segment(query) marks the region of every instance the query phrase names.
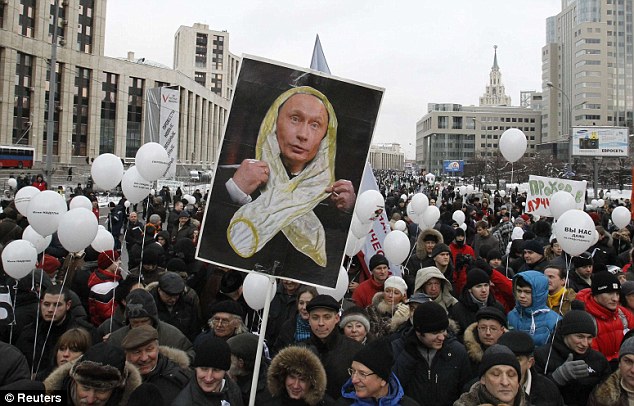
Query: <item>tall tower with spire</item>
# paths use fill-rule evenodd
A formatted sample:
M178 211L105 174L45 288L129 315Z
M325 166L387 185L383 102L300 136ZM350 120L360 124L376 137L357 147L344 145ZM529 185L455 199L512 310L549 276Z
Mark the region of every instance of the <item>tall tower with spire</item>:
M505 89L501 79L501 74L497 60L497 45L494 45L494 59L490 74L490 82L486 87L486 91L480 98L480 106L511 106L511 98L505 94Z

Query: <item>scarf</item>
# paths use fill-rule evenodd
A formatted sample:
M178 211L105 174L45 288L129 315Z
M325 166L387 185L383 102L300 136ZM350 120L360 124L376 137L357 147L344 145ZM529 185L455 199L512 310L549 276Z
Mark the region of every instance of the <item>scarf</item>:
M267 162L271 171L267 184L262 187L260 196L251 202L242 206L234 215L227 230L227 238L234 251L242 257L249 258L262 249L281 230L294 248L308 256L320 267L326 267L325 230L313 210L322 200L329 196L324 190L335 181L334 166L336 150L336 136L337 122L334 110L324 95L311 87L300 87L288 90L277 98L268 111L261 125L256 147L256 159ZM292 96L299 93L313 95L322 101L329 114L328 130L320 145L316 156L300 173L290 179L282 161L276 133L276 123L279 107Z
M309 339L311 335L311 331L310 326L308 320L304 320L299 314L296 317L296 328L294 338L296 342L300 342Z
M552 309L554 309L558 307L561 303L562 296L564 295L565 289L566 288L561 288L559 291L552 295L548 294L547 303L548 307Z

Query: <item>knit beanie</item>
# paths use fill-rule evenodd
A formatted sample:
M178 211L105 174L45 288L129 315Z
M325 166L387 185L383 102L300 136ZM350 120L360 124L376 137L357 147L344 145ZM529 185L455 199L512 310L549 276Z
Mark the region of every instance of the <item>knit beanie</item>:
M477 311L475 315L476 321L479 321L484 319L495 320L499 322L503 327L507 327L507 317L505 313L501 310L493 306L486 306L481 308Z
M623 341L620 347L619 355L619 359L626 355L634 354L634 337L629 337Z
M513 367L516 370L518 382L521 378L521 368L516 356L508 347L498 344L494 344L484 352L479 368L479 379L491 368L497 365L505 365Z
M258 336L251 333L243 333L231 337L227 342L233 355L244 360L249 365L254 365L258 346Z
M468 290L474 286L485 283L490 283L490 277L484 270L477 268L471 268L467 273L467 278L466 283L464 288Z
M532 251L541 255L545 254L544 253L544 247L537 241L533 239L534 240L529 240L524 242L523 249L524 250Z
M392 365L394 362L393 355L387 339L381 339L369 343L354 355L353 360L364 365L384 381L389 382L391 374Z
M431 257L433 258L438 255L445 252L450 254L451 256L451 251L447 245L443 243L439 243L434 246Z
M591 287L593 296L603 293L618 292L620 293L620 283L617 276L609 272L601 272L597 273L593 273L591 278L592 282Z
M428 302L419 305L414 312L413 321L413 326L415 330L421 333L426 333L442 331L447 329L449 322L447 313L442 306L434 302Z
M462 229L458 227L453 230L454 232L454 236L456 237L460 236L465 237L465 231Z
M380 265L385 265L389 267L389 262L386 257L380 254L376 254L371 257L371 258L369 262L369 268L371 272L374 268L375 268Z
M405 296L407 292L408 288L408 287L404 279L398 276L390 276L384 283L383 289L384 291L388 288L394 288L398 290Z
M493 250L489 250L487 254L487 261L490 261L496 259L502 259L502 256L499 250L495 249L491 249Z
M92 345L75 363L70 370L69 375L76 382L83 386L100 390L111 390L124 386L127 378L127 374L125 368L126 359L125 352L120 348L104 342Z
M135 289L130 292L126 298L126 316L128 320L138 318L149 317L152 319L154 328L158 325L158 311L153 297L146 289Z
M370 323L369 317L367 313L363 308L356 306L352 306L344 312L339 323L339 327L343 329L349 322L355 321L361 323L369 334L371 328Z
M229 344L225 341L216 337L208 337L199 343L195 348L195 357L192 365L194 368L199 367L214 368L227 371L231 368L231 350Z
M526 332L518 330L512 330L503 334L498 340L497 344L504 346L510 349L516 356L521 355L531 355L534 353L535 345L532 337Z
M238 290L242 286L243 282L243 277L241 272L234 270L230 270L223 274L220 285L220 293L226 294L234 292Z
M118 251L108 250L99 254L97 262L99 269L105 270L109 267L116 261L119 259L120 255Z
M621 286L621 296L624 297L630 294L634 293L634 281L625 281Z
M571 310L565 314L561 322L560 329L562 335L565 336L570 334L581 333L589 334L593 337L596 337L597 333L597 327L594 319L588 312L581 310Z

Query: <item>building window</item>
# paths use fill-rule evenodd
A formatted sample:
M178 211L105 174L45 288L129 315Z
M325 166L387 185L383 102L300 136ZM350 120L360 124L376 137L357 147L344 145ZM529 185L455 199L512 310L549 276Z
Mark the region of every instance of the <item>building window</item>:
M444 129L448 128L448 117L446 116L438 116L438 128L440 129Z
M73 100L73 118L72 141L72 155L77 156L88 156L88 135L89 105L91 70L77 66L76 71L74 89L75 92Z
M79 0L78 24L77 45L77 50L86 53L92 53L93 23L94 0Z
M53 155L59 155L59 130L60 108L60 90L62 87L61 77L62 78L61 72L63 71L63 65L56 63L56 91L54 97L54 105L55 107L53 117L54 126L53 133ZM47 131L48 127L47 123L49 118L48 110L48 106L50 91L50 60L47 66L45 89L45 103L44 118L45 122L43 134L44 134L43 141L44 152L47 148L47 139L48 135Z
M19 24L20 34L27 37L34 37L35 21L35 0L20 0L19 5L19 16L18 20Z
M170 83L168 82L163 82L157 81L156 83L156 87L166 87L170 86Z
M214 35L213 43L212 56L212 60L214 69L221 70L223 69L224 44L224 36Z
M203 33L196 33L195 64L196 68L206 68L207 60L207 55L208 35Z
M126 157L135 157L137 151L141 145L141 135L143 96L144 80L140 78L130 77L128 80L128 100L127 119L126 142Z
M107 72L103 72L101 110L100 137L100 146L99 153L114 153L115 141L116 105L116 101L118 82L118 75Z
M33 56L18 52L17 55L15 85L15 90L12 140L14 144L19 144L30 145L30 130L32 125L30 111L31 100L33 88L32 86L33 62Z
M0 2L0 28L4 28L4 18L5 8L5 4L4 2Z
M462 117L453 117L453 121L452 126L453 129L462 129Z
M64 30L67 25L67 21L65 19L65 7L63 7L63 2L59 2L59 8L57 24L57 45L64 45ZM51 42L53 37L54 29L53 23L55 12L55 0L50 0L50 4L49 27L48 37Z
M211 89L215 94L221 95L222 91L222 74L213 74L211 80L211 85L212 83Z
M195 78L194 78L196 82L203 86L207 85L206 84L206 74L207 73L203 72L196 71L194 74Z

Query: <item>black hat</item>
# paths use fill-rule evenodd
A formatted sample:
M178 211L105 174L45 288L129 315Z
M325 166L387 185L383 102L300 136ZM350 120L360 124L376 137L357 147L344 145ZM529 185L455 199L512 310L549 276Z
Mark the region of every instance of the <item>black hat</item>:
M495 249L492 249L488 251L487 256L487 261L490 261L494 259L502 259L502 256L499 250Z
M165 272L159 279L159 286L161 290L170 295L178 295L182 293L185 288L185 283L183 279L179 274L172 272Z
M479 379L491 368L497 365L505 365L513 367L516 370L518 382L521 378L521 368L515 354L507 347L503 345L494 344L484 352L479 368Z
M155 327L158 323L158 311L153 297L146 289L135 289L130 292L126 298L126 306L125 311L128 320L137 318L150 317L153 321Z
M387 339L381 339L369 343L354 355L353 360L362 364L368 368L379 377L388 383L390 380L392 364L394 363L392 352Z
M634 293L634 281L625 281L621 286L621 296L624 297L630 294Z
M485 319L490 319L498 321L502 326L507 327L507 318L505 313L499 309L495 307L491 306L486 306L481 308L477 311L475 315L476 321L479 321Z
M76 382L83 386L100 390L112 390L123 386L127 378L125 366L126 360L125 352L120 348L111 345L105 342L92 345L75 363L70 370L69 375Z
M238 290L242 286L243 282L243 276L241 272L233 270L230 270L223 274L220 285L220 292L226 294L234 292Z
M527 333L523 331L516 330L512 330L503 334L498 340L497 344L502 345L507 347L516 355L526 355L528 356L533 354L535 347L534 341L531 336Z
M371 258L369 262L369 268L371 272L374 268L375 268L380 265L385 265L389 267L389 262L386 257L380 254L376 254L371 257Z
M156 251L147 249L144 251L142 259L143 265L158 265L159 261L159 255Z
M460 236L465 237L465 232L462 228L458 227L453 230L454 232L454 238Z
M127 405L130 406L161 405L165 404L165 400L162 395L158 387L151 383L145 382L138 386L130 395Z
M210 309L210 314L213 315L217 313L226 313L235 315L244 318L245 312L242 306L237 302L233 300L223 300L212 305Z
M620 293L620 283L617 276L609 272L601 272L597 273L593 273L591 278L592 282L591 287L593 296L603 293L618 292Z
M258 346L258 336L251 333L243 333L231 337L227 342L233 355L244 360L249 365L253 365L255 360Z
M447 313L442 306L434 302L428 302L419 305L414 312L413 321L413 326L415 330L421 333L426 333L442 331L447 329L449 322Z
M466 283L463 289L469 289L476 285L486 283L490 283L490 277L484 270L477 268L473 268L468 270Z
M166 267L167 271L169 271L181 274L182 273L187 273L187 265L182 259L178 258L172 258L167 262Z
M433 241L437 243L440 241L435 233L428 233L424 235L422 239L424 241Z
M185 210L182 210L179 215L178 217L179 219L182 218L188 218L190 217L189 213Z
M194 368L199 367L215 368L227 371L231 368L231 350L226 341L216 337L208 337L199 343L195 348L195 357L192 365Z
M438 255L445 252L450 254L451 256L451 251L447 245L443 243L440 243L435 245L432 251L432 258L433 258Z
M306 306L306 311L310 312L315 309L323 308L325 309L332 310L338 313L341 307L340 303L335 300L332 296L328 295L320 294L312 299Z
M578 268L586 266L593 265L593 259L591 255L587 252L585 252L579 256L576 256L572 258L573 267Z
M523 250L525 250L532 251L541 255L545 254L544 253L544 247L537 241L533 239L534 240L529 240L524 242L523 246Z
M597 327L594 319L588 312L581 310L571 310L565 314L561 322L560 331L563 336L571 334L580 333L590 334L592 337L596 337L597 333Z

